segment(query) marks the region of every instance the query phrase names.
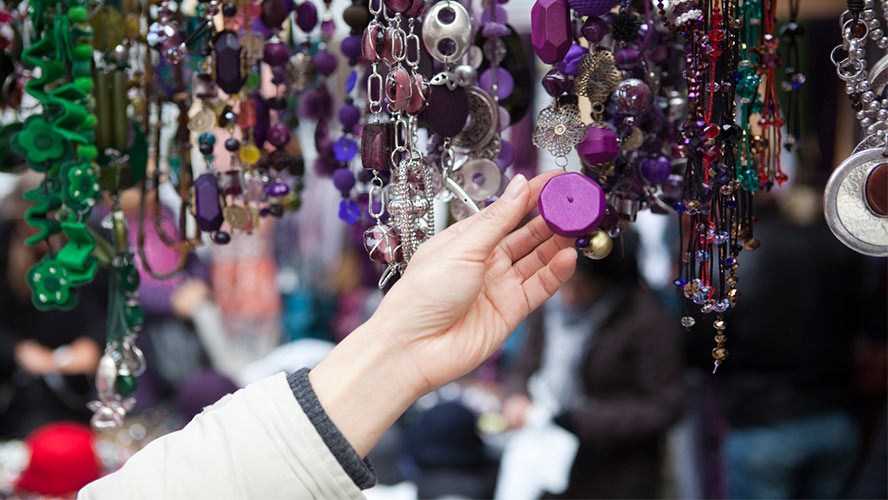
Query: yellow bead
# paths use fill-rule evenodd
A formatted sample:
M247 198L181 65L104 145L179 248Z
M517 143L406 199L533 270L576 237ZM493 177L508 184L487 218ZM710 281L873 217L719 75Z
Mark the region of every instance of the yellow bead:
M125 26L126 36L131 39L136 39L138 36L141 28L140 24L140 20L134 15L130 14L125 19Z
M594 260L598 260L606 258L611 252L613 248L613 240L607 233L601 230L596 230L590 237L588 246L583 249L584 256Z
M241 147L239 151L239 157L242 162L246 164L254 164L258 162L260 157L260 153L259 149L255 146L251 144L248 144Z

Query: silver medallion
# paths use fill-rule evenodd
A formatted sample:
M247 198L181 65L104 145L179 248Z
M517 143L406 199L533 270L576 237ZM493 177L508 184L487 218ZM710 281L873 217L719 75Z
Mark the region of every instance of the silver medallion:
M862 254L876 256L888 256L888 217L879 214L868 199L868 195L886 187L874 185L876 176L871 175L878 170L882 171L888 167L888 158L883 156L883 150L880 148L861 151L851 156L835 169L827 184L824 195L824 213L830 229L841 242L850 248Z
M458 1L445 0L435 4L427 11L422 24L422 37L424 45L431 56L438 61L447 64L457 61L463 56L472 44L473 22L467 10Z
M486 92L475 86L468 86L466 89L469 101L469 116L467 124L460 133L453 137L452 142L454 146L472 151L482 148L490 141L497 131L497 122L499 117L498 108L495 102Z
M871 83L870 89L877 95L885 97L885 90L888 85L888 56L883 56L880 60L875 63L869 73L869 80Z
M471 159L463 164L455 173L461 180L460 184L468 195L474 200L481 201L488 199L497 193L501 187L502 183L502 174L498 166L492 161L488 159Z

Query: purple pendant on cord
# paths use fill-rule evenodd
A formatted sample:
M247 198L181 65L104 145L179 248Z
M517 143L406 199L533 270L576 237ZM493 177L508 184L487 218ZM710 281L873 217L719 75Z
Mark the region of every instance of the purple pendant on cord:
M553 232L562 236L571 237L577 237L587 234L597 227L605 215L606 205L605 195L601 187L591 179L574 171L550 178L542 190L539 197L539 210L542 217Z
M337 161L345 163L349 161L355 157L357 150L357 143L345 136L343 136L333 144L333 150Z
M441 85L432 87L425 112L429 127L432 131L444 137L451 137L456 135L465 127L469 112L469 105L468 96L464 88L458 87L451 91L446 86Z
M296 23L303 32L307 33L311 32L316 25L318 20L318 15L316 7L310 1L305 1L296 8Z
M214 42L214 48L216 64L216 81L219 87L230 96L240 91L243 86L245 79L241 72L241 53L243 49L238 38L237 34L229 30L224 30L217 35Z
M200 230L208 232L217 231L221 226L223 220L222 209L219 194L219 187L217 178L212 174L206 173L201 175L194 181L193 185L195 192L196 221Z

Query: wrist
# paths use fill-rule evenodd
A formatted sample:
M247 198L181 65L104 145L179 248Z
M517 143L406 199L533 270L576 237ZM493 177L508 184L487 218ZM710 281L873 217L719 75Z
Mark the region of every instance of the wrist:
M325 412L361 457L365 456L382 435L413 402L425 392L424 382L392 333L385 330L378 320L371 319L348 336L329 353L309 374L309 380Z

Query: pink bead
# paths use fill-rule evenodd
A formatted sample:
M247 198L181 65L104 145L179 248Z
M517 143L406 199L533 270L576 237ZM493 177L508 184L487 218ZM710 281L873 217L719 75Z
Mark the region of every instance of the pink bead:
M373 22L366 28L362 37L362 52L364 57L371 63L375 63L380 61L382 55L384 44L384 29L380 24Z
M387 75L385 84L386 90L386 96L389 104L389 108L394 111L401 111L406 110L411 103L414 92L415 83L410 74L404 67L398 66Z
M419 113L425 109L426 104L429 92L429 87L424 77L420 74L415 74L411 97L406 110L409 114L414 115Z
M364 232L363 239L364 247L371 259L375 262L386 265L397 263L403 260L403 253L399 239L391 227L384 224L378 224L369 228Z
M605 214L606 206L605 194L602 189L595 181L577 172L571 172L551 178L546 184L539 195L539 210L541 215L553 232L566 237L578 237L589 233L598 226Z

